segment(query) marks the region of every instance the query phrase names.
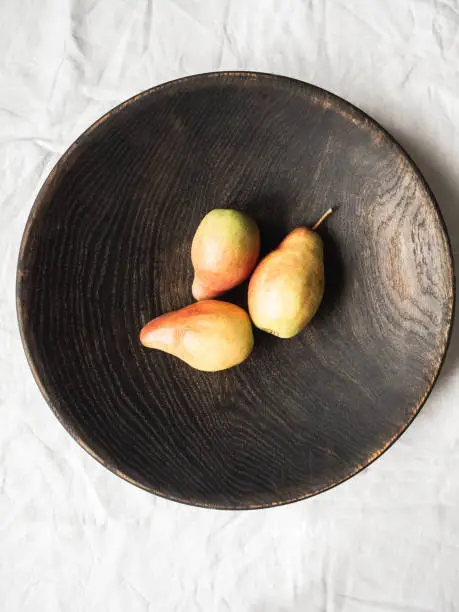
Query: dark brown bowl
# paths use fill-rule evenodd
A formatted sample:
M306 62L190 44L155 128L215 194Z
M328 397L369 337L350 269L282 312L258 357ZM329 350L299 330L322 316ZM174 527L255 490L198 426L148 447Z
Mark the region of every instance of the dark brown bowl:
M39 387L60 421L84 448L113 472L158 495L199 506L244 509L271 506L305 498L339 484L368 465L395 441L418 413L437 378L450 338L454 303L454 277L451 251L441 214L422 176L404 151L385 130L357 108L318 87L281 77L250 73L216 73L182 79L149 90L120 105L89 128L67 151L42 187L25 229L19 260L17 286L18 315L25 351ZM169 355L141 347L138 332L149 319L192 302L190 244L199 221L213 207L232 207L249 212L259 223L265 252L273 247L295 226L312 224L329 205L338 207L322 229L326 254L326 295L319 313L305 331L288 341L257 332L255 351L245 363L227 371L211 374L198 372ZM230 297L245 302L246 286Z

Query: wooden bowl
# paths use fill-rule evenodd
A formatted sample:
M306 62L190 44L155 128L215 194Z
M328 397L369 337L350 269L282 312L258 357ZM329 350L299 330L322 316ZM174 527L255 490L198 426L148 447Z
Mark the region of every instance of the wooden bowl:
M112 471L151 492L181 502L217 508L260 508L298 500L324 491L359 472L393 443L418 413L437 378L450 337L454 300L454 277L451 250L438 206L414 163L388 133L356 107L317 87L282 77L250 73L216 73L187 78L156 87L125 102L96 122L67 151L42 187L27 223L20 253L17 283L18 314L25 351L40 389L62 424L86 450ZM143 348L138 341L139 330L151 317L192 303L190 245L199 222L211 208L230 207L247 211L260 224L263 252L273 248L295 226L312 224L329 205L338 208L321 229L326 253L326 296L318 314L306 330L290 341L257 332L254 353L243 365L216 374L201 373L169 355ZM244 304L245 285L229 297Z

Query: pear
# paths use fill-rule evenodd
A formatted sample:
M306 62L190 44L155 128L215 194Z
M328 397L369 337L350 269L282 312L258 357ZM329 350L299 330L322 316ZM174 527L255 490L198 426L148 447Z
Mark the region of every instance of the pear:
M320 224L332 211L330 208L312 228L298 227L285 237L277 249L270 253L260 262L252 276L249 285L248 303L250 315L255 326L281 338L291 338L300 332L309 322L316 313L323 298L324 284L323 241L315 231Z
M193 297L197 300L213 298L243 282L250 274L255 266L259 255L260 241L259 231L255 222L247 215L239 211L227 209L214 209L205 216L198 227L192 243L191 256L195 275L192 287Z
M239 364L247 358L253 349L254 342L251 322L247 313L240 307L223 301L205 300L157 317L144 326L140 333L140 341L146 347L160 350L180 358L195 369L208 372L223 370Z

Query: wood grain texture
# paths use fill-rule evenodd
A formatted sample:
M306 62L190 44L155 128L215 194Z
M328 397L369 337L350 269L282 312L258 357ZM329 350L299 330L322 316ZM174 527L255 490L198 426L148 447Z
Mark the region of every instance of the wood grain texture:
M109 113L83 134L62 158L40 192L27 225L19 259L17 292L19 320L26 352L38 384L60 421L87 450L114 472L159 495L187 503L222 508L253 508L285 503L313 495L349 478L382 453L403 431L418 412L434 384L448 344L454 307L454 273L449 243L437 205L417 169L393 139L361 111L323 90L286 78L247 73L217 73L180 80L144 92ZM329 205L339 207L320 230L325 242L326 292L322 308L307 329L292 340L281 340L257 331L254 353L244 364L227 371L209 374L196 371L171 356L141 347L137 332L150 318L192 303L190 245L201 218L212 208L230 207L249 212L258 222L262 236L262 254L275 247L294 226L312 224ZM246 301L246 283L228 296L241 305Z

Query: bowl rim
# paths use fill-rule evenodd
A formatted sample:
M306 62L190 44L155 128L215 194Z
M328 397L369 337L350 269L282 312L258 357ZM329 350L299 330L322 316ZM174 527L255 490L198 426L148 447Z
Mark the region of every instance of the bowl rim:
M411 156L392 134L370 115L349 101L319 86L291 77L273 73L252 71L212 71L178 78L153 86L130 97L103 114L76 138L56 162L39 190L29 213L23 233L18 254L15 289L16 295L16 311L21 340L30 370L43 397L60 423L79 445L90 455L106 468L124 480L146 491L164 499L195 507L222 510L250 510L274 508L314 497L347 481L364 470L385 453L402 435L411 424L427 401L437 381L445 361L451 341L456 307L456 282L454 258L450 237L439 205L431 189L418 166ZM388 140L408 162L427 194L437 215L445 240L450 272L449 315L447 323L444 329L445 337L439 362L424 393L410 417L399 431L371 456L364 465L358 467L341 479L318 490L288 499L258 504L228 505L199 502L163 493L132 478L102 458L76 433L51 400L38 374L33 356L30 351L25 327L23 307L21 299L21 289L24 277L23 266L24 257L29 245L30 231L50 188L74 151L108 118L120 112L126 107L145 97L169 88L201 81L207 79L268 80L314 91L322 99L328 99L333 108L341 108L345 111L352 110L354 114L372 130L385 136Z

